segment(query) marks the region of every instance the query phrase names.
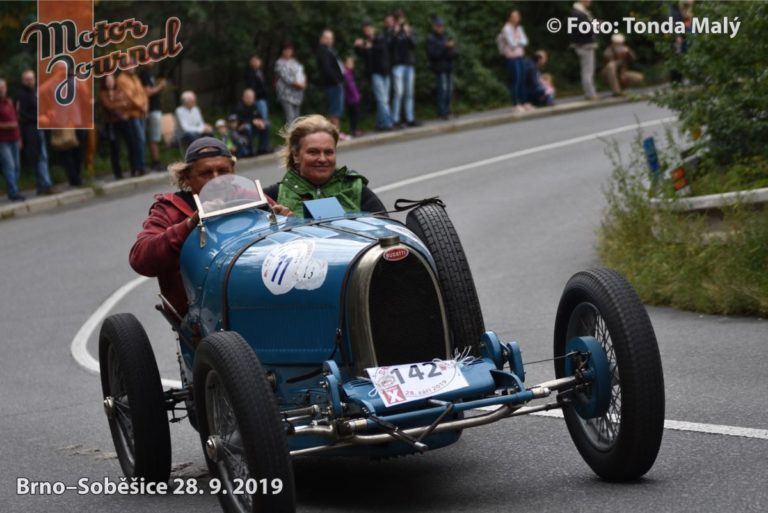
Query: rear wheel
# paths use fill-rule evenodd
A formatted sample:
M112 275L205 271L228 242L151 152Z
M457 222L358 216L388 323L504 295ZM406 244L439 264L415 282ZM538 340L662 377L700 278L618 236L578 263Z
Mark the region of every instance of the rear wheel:
M472 347L472 354L479 354L480 337L485 331L482 313L474 282L466 256L455 228L444 208L439 204L431 203L415 208L409 212L406 219L406 225L425 245L430 252L437 268L437 275L447 312L454 348L461 350L466 347Z
M206 459L212 478L218 479L222 487L218 497L223 509L228 512L269 513L295 513L295 499L293 473L285 433L273 392L256 355L241 336L234 332L220 332L207 336L197 349L193 378L198 428Z
M153 351L145 331L137 319L131 314L115 314L104 320L99 337L99 354L102 388L105 407L113 440L120 464L126 477L143 478L148 481L165 482L169 479L171 464L171 447L169 426L161 381Z
M646 311L631 285L615 270L598 268L576 274L568 281L559 304L555 326L554 357L563 357L567 342L576 337L594 337L604 349L611 375L610 401L606 413L595 418L582 418L576 398L564 402L563 411L570 434L581 455L596 474L609 481L625 481L639 478L651 469L659 450L663 433L664 415L664 388L661 361L654 331ZM557 378L567 375L563 358L554 361Z

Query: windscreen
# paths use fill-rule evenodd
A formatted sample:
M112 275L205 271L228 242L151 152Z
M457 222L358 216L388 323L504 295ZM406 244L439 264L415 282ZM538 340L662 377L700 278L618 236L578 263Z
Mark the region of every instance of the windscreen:
M259 182L234 174L226 174L210 180L196 197L201 219L214 216L267 205L267 201Z

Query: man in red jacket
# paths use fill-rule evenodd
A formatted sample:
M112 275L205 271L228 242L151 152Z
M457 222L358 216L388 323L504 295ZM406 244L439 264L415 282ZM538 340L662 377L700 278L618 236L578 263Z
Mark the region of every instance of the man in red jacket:
M158 194L143 225L143 230L137 235L137 239L130 251L129 262L132 268L139 274L150 277L157 277L161 292L182 317L187 311L187 300L181 277L179 260L181 248L187 237L198 223L199 219L194 200L194 194L199 194L204 185L215 177L234 172L235 159L222 141L211 137L203 137L193 142L187 149L184 162L174 163L168 168L180 190L174 193ZM274 212L281 215L291 215L291 211L268 198Z

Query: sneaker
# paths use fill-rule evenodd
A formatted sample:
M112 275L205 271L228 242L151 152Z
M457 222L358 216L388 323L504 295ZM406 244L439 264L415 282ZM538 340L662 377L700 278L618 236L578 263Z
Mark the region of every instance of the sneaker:
M410 127L418 127L423 125L423 123L417 120L412 120L414 121L407 122L407 126Z
M341 132L339 132L339 141L346 141L351 139L351 138L348 134Z
M9 200L13 202L17 202L26 201L26 197L20 194L15 194L17 195L11 196L10 195Z
M163 165L158 161L152 163L150 167L151 171L157 172L161 172L165 171L165 169Z

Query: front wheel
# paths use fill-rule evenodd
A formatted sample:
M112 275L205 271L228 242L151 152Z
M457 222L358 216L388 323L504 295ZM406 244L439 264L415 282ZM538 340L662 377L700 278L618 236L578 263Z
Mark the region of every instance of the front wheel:
M225 512L269 513L295 513L295 498L293 474L285 433L273 391L255 353L240 335L234 332L218 332L206 337L197 349L193 377L197 424L206 459L212 478L216 478L222 487L217 496Z
M104 405L117 455L125 476L129 478L143 478L149 481L166 482L170 476L171 458L170 432L160 375L151 345L143 327L132 314L117 314L104 319L99 338L99 359Z
M596 474L608 481L626 481L639 478L649 471L655 461L661 444L664 420L664 390L662 366L655 334L647 313L631 285L618 272L608 269L598 268L575 274L568 282L559 303L555 326L554 350L556 375L559 379L567 374L564 359L566 344L575 337L594 337L602 346L607 357L611 383L610 396L607 412L595 418L583 418L577 410L576 398L563 400L563 412L571 437L583 458Z

